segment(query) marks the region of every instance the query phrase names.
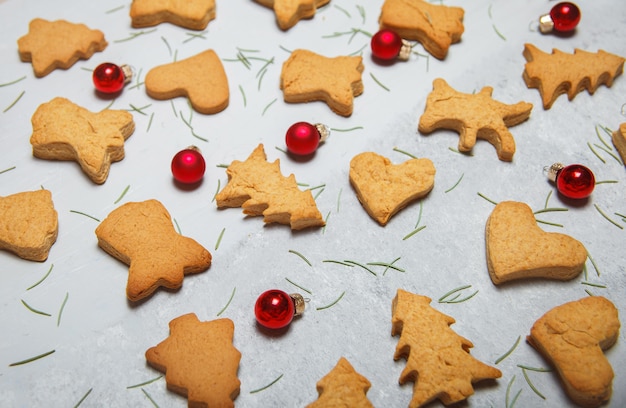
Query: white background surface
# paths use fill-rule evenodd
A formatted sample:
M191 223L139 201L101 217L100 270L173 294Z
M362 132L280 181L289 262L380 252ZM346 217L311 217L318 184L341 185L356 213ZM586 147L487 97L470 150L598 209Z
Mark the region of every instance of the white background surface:
M548 111L543 110L537 89L528 89L522 80L524 43L531 42L544 51L581 49L626 55L626 6L620 0L579 1L583 18L574 36L539 35L533 24L557 2L544 1L444 1L465 8L465 32L444 61L428 58L418 44L410 61L383 66L372 61L366 34L331 36L357 28L375 34L382 1L334 0L314 17L285 32L277 29L273 12L250 0L217 1L217 16L201 38L190 39L189 30L167 24L144 30L132 30L126 2L10 0L0 3L0 84L26 76L25 80L0 88L0 108L4 110L25 90L17 104L0 115L0 170L16 167L0 175L0 196L42 188L50 189L59 217L59 236L46 263L28 262L6 252L0 253L0 403L5 407L74 406L88 390L92 390L82 406L152 406L144 391L129 387L160 375L145 363L144 351L167 337L169 320L192 311L202 320L213 320L236 291L223 316L235 321L234 345L242 352L239 374L241 389L236 406L303 406L317 399L315 384L344 356L373 384L367 396L377 407L404 407L411 400L412 384L397 385L405 360L392 360L398 337L391 337L391 301L398 288L434 298L432 307L457 319L452 329L473 342L472 356L492 365L520 336L524 339L535 320L552 307L587 296L585 289L613 300L622 316L626 315L624 254L626 232L601 217L594 204L625 226L615 212L626 214L625 167L602 151L603 164L587 146L600 143L594 128L599 124L614 129L625 120L626 78L619 76L611 88L602 87L592 96L583 91L570 103L563 94ZM192 115L192 127L208 143L195 138L180 117L190 118L188 104L182 97L171 102L151 100L134 80L112 104L114 110L145 106L145 115L133 111L137 130L125 143L126 159L113 165L105 185L94 185L73 162L52 162L33 158L29 141L32 115L39 105L59 95L95 112L111 103L94 94L90 70L105 61L133 65L140 82L151 67L191 56L211 47L223 60L236 58L238 46L248 56L274 60L260 82L258 75L265 62L253 59L249 70L240 62L224 61L231 93L229 108L214 116ZM588 281L606 288L583 285L584 275L570 282L526 281L495 287L489 279L485 259L484 224L494 206L476 193L480 192L495 201L518 200L540 210L553 187L541 170L556 161L587 164L598 179L618 182L598 185L591 199L577 204L553 194L549 206L569 208L567 212L541 214L541 220L563 224L562 228L539 224L544 230L566 233L581 241L595 260L601 275L588 263ZM185 235L194 238L213 253L213 264L207 272L186 278L179 292L160 291L137 306L125 300L127 267L98 248L94 231L99 222L71 211L80 211L102 220L119 204L154 198L162 201ZM328 222L326 229L293 232L283 225L264 226L261 218L245 218L240 209L217 210L212 199L219 185L226 185L225 170L217 165L245 159L259 142L264 144L269 160L280 159L283 174L295 173L298 182L325 186L316 203ZM500 162L492 145L479 140L471 156L454 153L459 135L444 130L425 137L415 130L434 78L442 77L454 88L467 94L492 85L494 98L507 104L524 100L535 104L529 121L511 128L518 148L512 163ZM361 207L348 181L349 160L361 151L374 151L398 163L408 159L393 147L433 160L437 171L434 190L423 200L420 224L428 227L406 240L401 239L414 229L421 210L418 202L399 213L383 229ZM363 52L365 93L355 99L352 117L338 117L323 103L285 105L279 86L280 67L291 49L306 48L329 57ZM81 22L103 31L109 44L105 51L42 79L35 78L30 64L19 62L16 39L27 33L29 21L35 17ZM513 380L510 396L522 390L516 407L560 407L570 404L554 373L528 372L545 401L531 390L517 364L544 368L547 364L523 339L514 352L497 366L504 373L500 380L478 386L467 407L505 407L507 385ZM252 309L258 294L272 287L310 297L305 314L282 335L272 336L257 329ZM322 122L335 129L363 128L348 132L334 132L311 161L296 162L274 147L284 148L284 132L293 122ZM193 191L184 191L174 185L169 168L172 155L193 143L201 148L208 165L204 183ZM623 329L615 346L606 353L615 371L611 407L626 406L626 341ZM143 388L162 407L187 405L185 398L167 391L163 378ZM404 273L373 266L379 275L322 261L390 262L397 257ZM469 301L458 304L436 303L441 295L464 284L480 292ZM56 353L17 368L8 364L55 349ZM30 312L20 301L53 315L49 318ZM33 290L27 290L54 265L49 277ZM282 375L281 380L262 392L250 393ZM329 309L315 310L334 301L345 290L344 298ZM68 299L57 327L58 311L67 293ZM311 267L289 250L301 252L312 263ZM120 203L113 204L128 185L128 191ZM312 292L305 294L285 277ZM141 31L147 32L129 41L121 41ZM215 247L222 229L224 234L217 251ZM462 177L457 187L446 193Z

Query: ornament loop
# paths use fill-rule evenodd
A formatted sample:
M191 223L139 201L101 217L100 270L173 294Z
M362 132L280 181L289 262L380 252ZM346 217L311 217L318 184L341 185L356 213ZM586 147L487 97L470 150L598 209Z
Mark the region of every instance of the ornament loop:
M291 293L289 295L293 302L295 307L294 316L299 316L303 314L306 306L306 302L304 298L301 294L297 293Z
M555 182L558 174L560 170L564 169L564 165L561 163L554 163L548 168L547 169L547 177L550 181Z
M404 39L402 39L402 46L399 53L397 57L400 60L405 61L409 60L413 45L408 41Z
M540 16L539 21L539 31L544 34L553 31L554 27L554 23L550 15L551 14L545 14Z
M124 64L120 66L121 71L122 70L124 77L124 84L128 84L131 81L134 74L132 67L126 64Z
M330 136L330 129L327 125L319 123L314 124L314 125L319 134L319 143L322 143L326 141Z

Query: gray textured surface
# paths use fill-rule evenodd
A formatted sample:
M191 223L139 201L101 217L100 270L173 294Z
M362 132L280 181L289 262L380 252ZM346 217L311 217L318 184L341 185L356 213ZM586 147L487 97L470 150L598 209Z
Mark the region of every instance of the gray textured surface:
M626 313L624 252L626 232L601 217L594 204L625 226L615 212L626 214L625 167L599 149L606 162L602 163L587 146L601 143L594 128L598 124L614 129L625 120L626 78L618 77L611 88L601 86L593 96L581 92L571 103L562 95L548 112L543 110L537 90L527 89L521 77L524 65L523 44L529 41L545 51L555 48L571 53L574 47L626 55L626 5L618 0L579 1L584 17L575 35L568 38L538 34L531 24L555 3L537 0L444 2L465 8L465 32L444 61L414 55L409 62L382 66L371 61L368 47L363 48L365 93L356 99L351 118L336 117L323 103L285 105L278 85L281 65L293 48L307 48L328 56L358 52L370 39L361 33L324 38L356 27L374 34L382 1L334 0L314 17L283 33L276 28L273 12L251 1L217 1L217 16L202 38L189 40L188 30L163 24L132 40L119 42L132 32L127 7L108 13L117 3L54 2L9 0L1 3L0 84L25 76L23 82L0 88L0 108L5 109L22 91L26 92L15 106L0 115L0 169L17 167L0 175L0 197L42 187L51 190L60 221L59 237L46 263L33 263L0 252L0 399L2 407L72 406L91 388L83 406L151 406L143 391L127 387L160 375L145 364L144 351L167 337L169 320L192 311L202 320L212 320L236 292L223 316L235 321L235 346L243 353L239 373L242 384L236 406L303 406L317 399L315 384L343 355L373 384L367 396L376 407L404 407L411 398L411 384L397 385L405 361L392 361L397 339L391 336L391 301L398 287L434 298L432 306L456 319L452 329L473 342L472 356L491 364L511 347L519 336L524 339L534 321L553 306L586 296L585 289L613 300L622 316ZM142 86L124 89L111 108L145 107L146 116L134 112L137 130L126 143L126 159L113 165L106 184L94 186L74 164L33 159L29 142L31 116L39 104L61 95L95 112L110 104L94 95L89 71L103 61L131 64L142 78L152 66L191 56L210 47L223 59L235 59L238 47L259 52L247 52L248 57L275 58L260 81L257 75L265 63L251 59L250 70L241 63L224 61L231 92L230 107L213 117L193 113L192 126L208 143L194 138L180 116L190 117L186 101L151 101ZM493 205L477 195L478 191L495 201L518 200L540 210L553 188L541 170L555 161L587 164L599 180L617 180L616 184L599 184L590 200L581 205L563 201L554 193L549 206L570 208L568 212L542 214L541 220L563 224L563 228L541 225L544 230L566 233L583 242L596 262L600 276L588 261L588 281L606 288L583 285L584 276L569 282L529 281L494 287L488 276L484 252L484 225ZM104 219L125 187L130 186L122 202L156 198L166 206L184 233L210 249L215 259L208 272L186 278L182 289L174 293L161 291L140 305L130 305L124 296L127 268L98 248L94 231L98 222L70 211L80 211ZM219 184L226 185L225 171L217 165L245 159L258 143L264 143L270 161L280 158L283 173L311 186L326 185L316 202L329 223L325 229L293 233L285 226L264 226L261 218L245 218L240 209L217 210L212 198ZM469 93L492 85L494 98L507 104L523 100L535 104L530 120L511 129L518 148L512 163L500 162L491 144L478 142L471 157L453 152L459 136L443 130L424 137L415 130L433 79L441 76L456 90ZM421 202L405 208L382 229L362 210L348 182L349 159L362 151L373 150L397 163L408 159L393 147L433 160L437 171L434 190ZM30 64L19 62L16 43L34 17L82 22L105 32L109 48L70 68L35 80ZM512 380L511 396L522 390L516 406L559 407L569 404L554 373L528 373L546 400L533 393L517 364L546 367L540 356L522 340L514 352L498 365L504 374L498 381L478 386L467 407L505 406L507 386ZM307 310L283 335L269 336L257 330L252 307L259 293L270 288L298 291L286 278L309 290ZM279 152L287 126L299 120L324 123L335 129L364 128L348 132L334 132L312 160L299 164ZM181 191L172 184L169 163L176 152L194 143L201 148L208 163L204 183L195 191ZM623 329L615 346L606 353L615 371L611 407L626 406L626 355ZM377 277L358 267L349 268L323 260L391 261L397 258L405 273L374 267ZM163 378L144 389L161 406L186 406L186 399L167 391ZM480 292L462 304L439 304L435 299L462 284ZM54 349L54 355L17 368L8 364ZM401 239L414 229L421 210L424 230L406 240ZM53 316L34 315L21 304L21 299ZM54 264L53 272L40 286L26 291ZM260 393L249 393L282 375L281 380ZM346 292L340 302L325 310L316 310ZM68 298L58 328L57 313L66 294ZM310 259L311 267L289 250L297 251ZM215 245L223 228L225 232L217 251ZM457 187L446 193L463 176Z

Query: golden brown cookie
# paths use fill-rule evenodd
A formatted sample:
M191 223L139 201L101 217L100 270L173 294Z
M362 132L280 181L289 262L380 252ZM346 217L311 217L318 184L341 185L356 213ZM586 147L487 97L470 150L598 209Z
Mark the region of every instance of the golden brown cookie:
M342 116L350 116L353 111L353 98L363 93L363 86L361 75L364 69L361 56L342 56L331 58L320 55L304 49L299 49L293 51L288 59L283 63L280 81L280 87L283 91L284 101L290 103L299 103L315 101L323 101L336 113Z
M45 261L52 246L56 241L58 233L58 215L53 203L51 193L47 190L41 189L30 192L23 192L0 198L0 249L9 251L26 260L39 261Z
M526 340L555 366L569 397L578 405L584 407L597 407L609 401L612 393L613 370L610 363L603 353L615 343L618 337L620 326L617 308L607 299L600 296L590 296L558 306L552 309L535 322Z
M356 155L350 162L349 180L355 191L360 202L371 217L381 225L386 225L390 218L410 203L426 195L432 190L436 171L432 161L426 158L408 160L400 164L395 165L387 158L372 152L367 152Z
M50 21L35 17L29 24L29 33L18 39L18 49L21 60L25 62L31 62L36 77L44 77L57 68L68 69L80 59L88 59L96 52L102 51L108 46L103 33L99 30L90 29L85 25L68 22L64 20Z
M274 10L278 26L283 30L287 30L296 25L300 20L314 17L317 9L329 3L330 0L255 0L256 2Z
M373 408L372 403L367 399L366 394L371 386L370 380L356 372L353 367L346 358L341 357L336 366L325 376L321 380L317 382L317 390L319 394L319 398L314 402L308 405L307 408L334 408L338 407L363 408Z
M612 141L622 159L622 162L626 163L626 122L621 124L617 130L612 132Z
M549 109L557 98L562 94L567 93L569 100L573 99L576 95L586 89L591 95L604 83L608 88L612 85L614 78L622 74L625 58L600 50L596 53L592 53L579 49L575 49L573 54L568 54L554 48L551 54L546 53L531 44L525 44L523 55L527 61L523 75L524 80L528 88L537 88L541 95L544 109Z
M587 258L587 252L582 243L565 234L545 232L538 227L532 210L525 203L510 201L505 201L497 204L487 221L485 230L487 263L490 276L495 285L512 280L528 278L542 278L558 280L570 280L578 276L582 271Z
M177 289L182 286L184 275L206 271L211 263L211 253L194 240L180 235L174 228L170 215L163 205L158 200L149 200L142 202L129 202L112 211L95 230L99 246L110 255L130 266L126 291L129 300L137 301L149 296L159 287Z
M96 113L91 112L64 98L57 97L39 106L31 119L33 130L30 140L33 150L33 154L36 158L51 160L69 160L76 161L87 175L94 183L101 184L105 182L108 176L111 163L124 159L124 141L134 132L135 126L132 115L127 111L107 109Z
M210 21L214 19L216 15L216 11L215 0L133 0L131 4L130 13L131 23L134 28L139 28L153 26L166 22L182 27L194 30L204 30Z
M146 90L149 96L155 99L162 100L172 99L178 97L187 97L193 108L197 111L204 114L215 114L225 109L229 103L229 88L227 76L219 57L213 50L207 50L196 55L186 59L162 65L151 69L146 76L145 80Z
M515 152L515 140L507 128L516 125L528 119L532 109L532 103L520 102L510 105L492 99L493 87L483 87L479 93L467 94L459 92L450 87L445 80L438 78L433 81L433 90L427 98L425 110L419 121L418 130L423 133L427 134L439 129L450 129L459 133L460 137L458 150L462 152L470 152L474 146L477 138L486 140L495 147L500 161L511 161Z
M392 302L392 336L400 335L394 356L395 360L406 358L406 366L401 374L399 382L403 384L408 381L414 382L412 398L408 407L414 408L423 406L437 398L446 405L452 404L466 399L474 393L473 383L483 380L501 378L501 371L485 364L471 356L469 352L473 345L470 341L455 333L450 327L456 320L430 307L431 298L411 293L400 289Z
M463 21L464 15L464 9L457 7L452 7L420 0L385 0L379 19L380 29L389 29L396 32L402 39L418 41L423 45L424 49L438 59L444 59L451 44L459 42L464 31Z
M298 230L310 227L320 227L326 225L317 207L310 190L300 190L293 174L287 177L283 176L280 171L280 162L278 158L272 163L268 163L263 144L259 144L244 162L235 160L227 168L228 183L215 197L218 208L232 208L241 207L246 215L256 216L263 215L265 223L278 223L288 225L294 230Z
M230 319L220 319L201 322L194 313L190 313L174 319L169 323L171 335L156 346L149 348L145 354L148 364L164 373L168 389L188 398L188 407L234 407L234 401L240 391L240 382L237 375L241 354L233 345L234 325Z

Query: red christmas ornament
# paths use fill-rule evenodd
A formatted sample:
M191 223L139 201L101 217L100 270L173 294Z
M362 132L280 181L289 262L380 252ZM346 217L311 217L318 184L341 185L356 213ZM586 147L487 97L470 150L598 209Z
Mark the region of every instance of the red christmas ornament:
M175 180L181 183L190 184L198 182L203 178L206 167L205 161L198 148L194 146L192 146L179 152L173 157L171 164L171 170Z
M104 93L115 93L120 91L132 78L132 69L127 65L118 66L112 63L103 63L96 67L93 73L92 77L94 85L97 91Z
M566 166L560 163L554 163L548 170L548 178L552 181L556 183L557 190L564 196L573 199L581 199L589 197L593 191L595 186L595 179L594 175L590 169L580 164L574 164Z
M286 131L285 141L288 151L297 155L309 155L316 151L320 143L322 143L330 136L330 130L326 125L320 124L312 124L305 122L296 122Z
M557 3L551 10L550 13L540 16L539 23L539 28L542 33L547 33L552 31L563 32L568 32L574 30L580 21L581 16L579 8L575 4L568 2Z
M256 301L254 310L257 322L264 327L271 329L280 329L289 325L295 316L299 316L304 312L305 306L305 300L301 295L296 293L292 294L287 294L286 292L276 289L271 289L261 294Z
M377 32L372 38L370 43L373 56L378 59L388 61L396 59L404 60L408 60L412 48L410 44L399 36L395 31L384 29Z

